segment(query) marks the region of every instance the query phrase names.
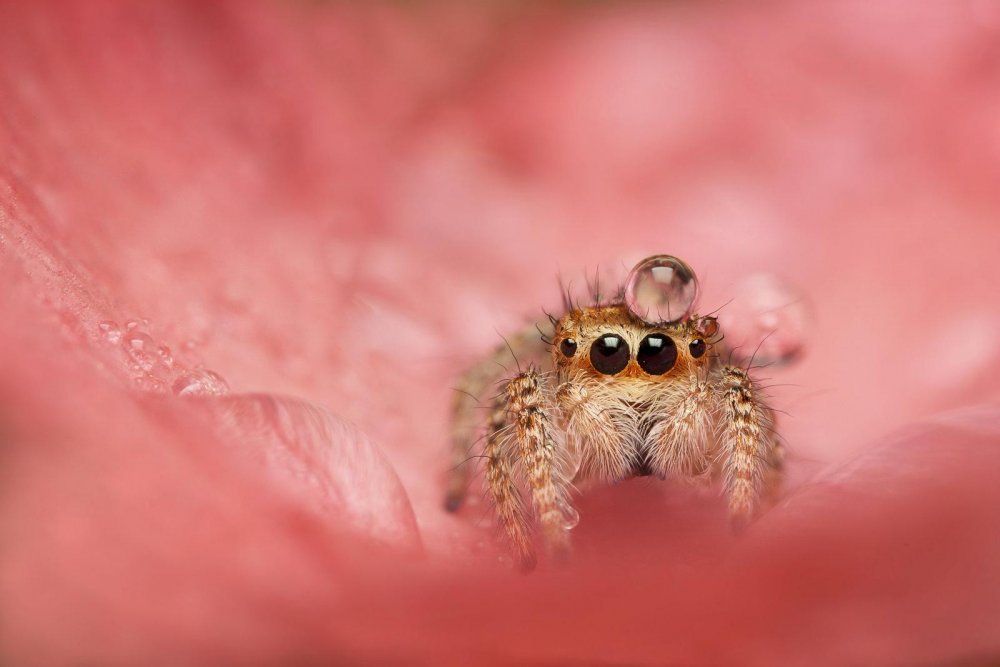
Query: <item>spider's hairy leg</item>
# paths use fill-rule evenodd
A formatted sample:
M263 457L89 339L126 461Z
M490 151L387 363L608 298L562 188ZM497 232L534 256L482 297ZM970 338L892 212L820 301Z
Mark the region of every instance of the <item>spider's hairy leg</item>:
M662 395L656 399L647 413L647 419L651 422L646 439L647 460L653 473L662 477L675 476L683 479L696 478L705 478L711 473L709 456L713 445L713 429L718 402L716 392L701 373L694 373L688 378L680 382L665 384Z
M569 534L563 512L567 504L567 485L561 473L553 432L553 427L542 385L542 378L536 369L530 368L509 382L506 390L508 410L515 427L515 437L518 443L534 507L541 529L543 540L548 550L560 557L567 556L569 551Z
M723 446L725 487L728 496L730 516L736 529L743 528L753 517L766 484L776 484L781 475L775 464L776 460L772 413L744 369L732 366L724 366L719 371L717 385L720 401L720 432Z
M451 465L445 499L445 508L450 511L457 511L465 500L473 467L469 462L481 420L480 400L489 388L509 374L505 366L521 360L534 360L543 356L547 350L535 323L502 342L487 358L471 368L460 378L455 390L452 412L451 449Z
M762 493L762 501L767 506L773 506L781 498L784 482L785 447L779 442L774 441L768 466L765 471ZM773 428L773 415L771 419Z
M506 391L496 397L490 418L484 454L486 461L485 482L489 493L493 500L500 524L512 545L521 568L525 570L531 570L536 563L532 549L521 496L513 477L513 459L509 450L513 442L510 433L511 426L508 419Z

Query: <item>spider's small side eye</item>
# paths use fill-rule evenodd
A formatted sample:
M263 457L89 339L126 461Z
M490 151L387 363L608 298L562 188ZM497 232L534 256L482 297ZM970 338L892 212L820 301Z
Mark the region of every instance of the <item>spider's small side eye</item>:
M569 357L574 356L577 350L577 343L574 339L570 338L565 338L560 344L560 350L564 356Z
M668 336L661 334L649 334L640 344L637 356L637 361L642 369L652 375L661 375L672 369L676 361L677 351L674 341Z
M622 337L612 334L608 334L598 338L592 345L590 351L590 359L594 369L603 374L614 375L623 370L628 364L630 357L630 351L627 343Z
M707 347L705 341L701 339L695 339L689 343L689 349L692 357L699 358L705 354Z

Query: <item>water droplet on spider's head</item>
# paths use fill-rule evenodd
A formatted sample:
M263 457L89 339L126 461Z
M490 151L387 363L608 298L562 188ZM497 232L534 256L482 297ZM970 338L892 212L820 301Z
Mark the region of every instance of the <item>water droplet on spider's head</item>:
M103 321L98 324L98 329L105 340L109 343L116 345L120 343L122 334L121 329L116 322L108 320L109 321Z
M699 286L697 278L691 267L678 258L666 255L658 255L644 259L634 267L627 278L624 297L627 307L634 315L651 324L662 324L680 321L690 316L695 306L699 291Z
M179 376L172 386L173 393L179 396L217 396L229 394L229 386L223 377L213 371L204 369L197 369Z

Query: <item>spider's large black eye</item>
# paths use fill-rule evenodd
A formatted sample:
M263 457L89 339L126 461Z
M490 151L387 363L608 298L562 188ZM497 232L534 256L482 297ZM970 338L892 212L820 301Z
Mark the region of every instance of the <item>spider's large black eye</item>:
M699 358L705 354L707 347L705 341L701 339L695 339L689 343L689 350L693 358Z
M571 338L567 338L562 340L560 344L560 350L564 356L569 357L574 356L577 350L577 344L575 340Z
M649 334L640 344L637 355L637 361L642 369L652 375L660 375L666 373L674 366L677 355L676 345L670 337L662 334Z
M621 336L611 334L600 336L592 345L590 351L590 359L593 366L598 372L608 375L615 375L626 367L630 358L630 351L628 345Z

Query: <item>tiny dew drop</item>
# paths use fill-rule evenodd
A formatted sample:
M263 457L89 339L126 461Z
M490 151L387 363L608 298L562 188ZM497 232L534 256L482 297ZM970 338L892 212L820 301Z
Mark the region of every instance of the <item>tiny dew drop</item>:
M152 375L145 373L137 374L133 379L133 381L138 388L145 391L161 393L165 393L167 389L166 384L160 379Z
M123 345L126 351L134 362L145 371L151 370L154 363L151 356L154 352L155 348L155 344L152 338L148 335L140 331L133 330L126 334L123 341Z
M563 516L563 526L565 530L573 530L579 523L580 519L578 511L574 508L566 501L561 501L559 504L561 512Z
M116 345L121 342L122 334L121 329L117 323L113 321L108 320L98 323L98 329L106 342Z
M160 362L169 369L173 367L174 363L174 359L170 348L165 345L160 345L157 349L157 354Z
M173 393L179 396L217 396L229 394L229 384L218 374L213 371L205 369L197 369L183 374L175 380L172 386Z

